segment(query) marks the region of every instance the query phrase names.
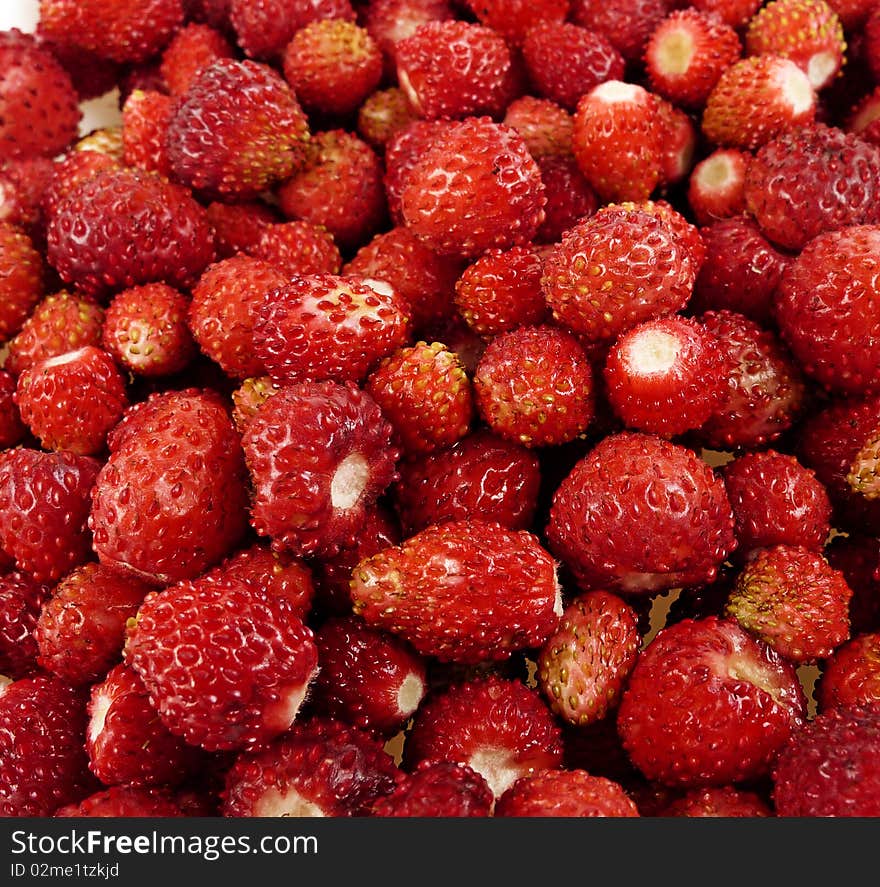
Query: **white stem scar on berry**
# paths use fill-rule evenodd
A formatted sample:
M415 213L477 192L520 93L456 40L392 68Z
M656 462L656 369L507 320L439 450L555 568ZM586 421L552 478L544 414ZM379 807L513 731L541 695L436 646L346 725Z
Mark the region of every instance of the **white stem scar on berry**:
M352 453L344 459L337 467L332 479L330 489L332 507L337 510L345 511L353 507L360 499L366 486L370 476L369 464L359 453Z

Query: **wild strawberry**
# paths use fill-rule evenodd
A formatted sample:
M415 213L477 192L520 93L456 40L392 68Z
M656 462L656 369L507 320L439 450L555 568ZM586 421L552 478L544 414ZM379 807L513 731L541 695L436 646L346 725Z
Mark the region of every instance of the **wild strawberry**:
M547 308L541 287L542 262L532 249L523 246L504 250L489 250L467 267L455 284L455 306L471 328L481 335L489 337L527 325L537 325L546 319Z
M880 15L874 7L868 14L864 24L864 33L862 45L862 51L866 65L876 84L880 79Z
M184 816L183 812L175 802L170 791L165 787L120 786L121 785L99 791L78 802L60 807L53 815L62 818L85 817L90 818L167 818Z
M648 779L672 786L684 788L726 784L767 776L781 749L804 724L807 704L793 664L781 658L774 650L731 621L710 617L699 620L687 619L661 630L641 653L631 674L618 711L617 722L622 741L634 764Z
M571 139L573 127L572 115L560 105L549 99L525 95L514 100L508 105L502 122L516 130L523 138L530 153L538 161L545 157L572 157Z
M69 453L47 453L19 447L0 453L0 546L15 560L17 568L42 583L55 583L74 568L88 560L91 553L91 537L87 523L92 489L101 465L96 459Z
M187 324L188 298L178 290L163 283L154 283L124 290L115 295L105 311L100 345L114 357L120 366L138 376L147 377L167 376L183 370L195 355L196 347Z
M288 178L301 167L305 159L305 144L310 136L308 122L292 90L279 74L267 65L249 60L220 59L200 72L176 102L173 115L167 127L165 146L174 179L207 196L222 199L247 199Z
M19 410L14 398L16 386L15 376L4 370L0 370L0 450L5 450L18 444L27 433L27 429L21 418Z
M770 327L774 325L774 295L782 276L792 257L776 247L765 237L752 217L744 213L715 221L699 229L706 247L706 258L695 281L693 298L688 302L691 311L726 310L738 313L763 326Z
M380 360L407 341L410 327L408 306L398 294L386 287L374 287L366 280L330 274L316 274L295 277L288 283L264 293L253 323L253 356L263 364L271 377L278 382L362 380Z
M214 257L213 234L204 209L187 190L150 173L135 169L109 169L98 173L77 185L61 199L49 220L47 230L47 259L64 281L75 285L88 294L103 295L109 290L162 281L172 286L189 287Z
M697 267L691 251L668 222L642 208L608 207L581 221L564 234L560 243L551 248L545 260L542 288L555 320L587 342L609 343L628 329L643 321L673 313L682 309L691 297Z
M258 535L269 538L276 550L288 549L294 554L336 553L340 546L352 546L366 519L366 513L393 480L398 452L391 444L391 428L373 399L350 382L300 382L286 386L264 403L244 430L243 443L253 488L251 522Z
M67 195L82 183L104 170L116 171L122 167L121 157L117 157L112 153L96 150L70 150L55 160L52 173L46 185L42 200L42 206L46 224L53 218L59 205Z
M663 98L657 95L658 123L661 129L660 176L660 186L664 191L686 180L692 169L698 142L698 131L693 119L687 112Z
M723 401L727 391L727 376L731 368L730 363L714 334L693 319L673 315L640 323L621 335L608 352L603 370L607 398L615 412L627 427L669 437L700 427Z
M280 221L280 215L276 209L259 200L230 204L214 201L208 204L206 211L210 222L214 230L218 258L228 258L238 252L244 252L257 243L263 231L267 226Z
M347 817L367 815L378 799L392 792L404 775L378 741L360 729L331 718L313 718L297 725L262 751L241 754L227 772L223 794L223 815L229 817Z
M366 29L350 21L338 19L326 19L309 23L295 33L285 49L282 58L284 75L304 109L310 113L341 116L355 112L381 81L383 70L383 59L381 49Z
M775 297L775 313L782 337L806 374L826 388L847 395L867 394L880 388L880 310L877 297L878 282L874 270L880 254L880 225L853 225L815 237L788 267L782 277Z
M90 344L82 348L39 361L22 371L18 378L15 397L22 419L45 449L64 450L80 455L97 455L103 451L107 433L118 422L129 402L125 381L111 356L105 351Z
M876 428L868 434L852 461L846 480L852 490L870 501L880 498L880 450L880 419L878 423Z
M342 264L341 254L331 234L323 226L300 220L265 225L257 241L244 250L249 254L270 264L287 278L297 276L323 273L338 274Z
M539 0L539 2L526 2L526 0L466 0L466 4L481 23L500 33L511 46L520 47L531 30L544 24L561 24L567 16L569 9L569 0Z
M640 59L649 36L668 11L668 0L593 0L572 0L571 18L576 24L599 33L606 37L628 62Z
M744 557L757 549L782 544L801 547L818 552L822 550L830 533L831 503L827 492L812 470L803 465L794 456L768 449L758 452L743 453L720 469L735 518L739 555Z
M376 89L365 98L357 110L356 133L374 149L381 152L394 136L412 122L419 119L411 107L402 89L396 85L382 89Z
M649 197L661 180L663 128L660 124L657 97L638 84L613 79L605 81L582 95L574 112L573 149L579 166L588 182L603 201L640 200Z
M716 147L732 147L753 150L782 133L813 122L815 118L817 101L816 94L807 76L793 61L776 55L748 56L736 61L723 71L706 100L701 117L702 134Z
M813 88L818 92L828 86L843 66L846 45L842 23L832 7L823 0L773 0L755 13L749 22L745 35L745 50L748 55L772 54L791 59L805 72Z
M352 21L356 18L350 0L255 0L227 0L229 22L233 29L237 44L249 57L270 61L278 58L297 31L311 22L326 19L343 19Z
M734 148L717 148L694 165L688 179L687 192L687 201L697 223L702 226L708 226L715 221L745 214L745 177L750 153Z
M578 461L555 491L546 532L552 551L570 568L584 588L604 587L629 593L651 593L672 588L710 582L720 566L736 546L733 515L721 480L690 448L650 435L632 432L609 434ZM637 537L625 530L636 520L641 529Z
M558 624L561 608L555 564L535 536L525 531L512 531L480 519L469 519L432 526L405 540L400 546L389 548L361 561L353 571L351 593L355 612L363 617L367 624L403 637L421 654L444 660L472 664L487 660L505 661L517 650L540 646Z
M128 410L108 440L110 455L100 471L93 492L89 526L93 534L93 549L103 565L135 573L153 584L163 585L197 576L232 552L247 527L247 501L246 474L240 439L219 396L191 389L157 393Z
M39 32L43 37L63 46L69 46L93 52L102 57L121 63L133 63L144 62L159 53L183 22L184 12L181 0L134 0L121 6L112 0L41 0Z
M853 592L850 602L850 623L852 636L880 629L880 545L877 538L859 530L851 530L843 534L832 535L823 552L831 566L841 572Z
M404 746L404 764L411 773L423 760L443 760L468 765L486 780L496 801L518 779L541 771L560 767L562 762L561 731L537 691L518 680L488 676L451 684L428 697L417 711Z
M479 519L498 523L511 530L524 530L530 527L536 511L541 478L539 459L533 451L482 428L468 434L452 447L402 460L398 466L400 478L392 487L395 508L408 535L449 520Z
M505 107L513 97L513 64L510 51L501 34L481 24L458 20L440 20L423 23L409 36L396 42L394 55L398 82L416 113L425 119L501 116Z
M492 815L494 797L485 778L468 765L456 762L423 760L410 772L405 775L393 792L378 799L372 807L371 815L375 817L479 817Z
M95 789L95 782L88 771L88 761L84 748L86 716L85 698L81 692L53 676L36 675L9 683L0 694L0 754L4 762L0 777L0 813L5 817L48 817L61 806L78 801Z
M846 31L854 34L865 22L866 18L874 4L874 0L829 0L829 4L838 16Z
M33 239L40 241L45 222L42 204L43 194L53 173L54 163L50 158L36 156L20 158L11 158L0 162L0 220L13 225L22 230Z
M819 714L795 734L780 754L772 775L773 780L772 795L778 817L872 817L880 815L878 755L880 751L880 704L873 702L867 705L835 707Z
M170 95L177 96L184 94L194 79L204 69L218 60L233 57L234 49L224 33L204 23L191 21L179 28L162 51L160 63L160 73Z
M762 326L739 313L723 309L703 313L696 318L720 340L732 361L733 369L728 376L728 391L724 400L697 433L703 444L721 449L755 449L773 442L792 427L805 408L806 383L800 366L772 328Z
M541 244L550 244L558 242L570 228L583 219L593 214L599 208L599 199L581 171L574 157L544 156L537 159L546 196L545 219L535 235L535 242Z
M696 9L702 12L716 15L726 24L738 30L743 28L753 16L761 4L762 0L695 0L692 4Z
M797 664L810 663L826 658L850 636L848 612L852 592L841 573L833 569L820 554L795 545L779 544L755 552L739 574L724 612L752 634L771 646L785 658Z
M255 591L239 580L202 578L191 582L183 582L146 596L128 630L124 658L140 676L165 726L174 734L210 751L261 747L290 728L317 670L317 652L311 630L302 623L284 598ZM200 664L193 670L193 656Z
M238 254L214 263L206 268L192 289L187 315L187 320L194 339L203 353L216 362L229 376L240 379L265 374L263 360L254 353L253 335L259 309L266 295L285 284L286 275L266 261L248 255Z
M339 719L373 734L378 738L388 738L403 728L419 706L427 690L426 664L423 659L402 640L385 632L371 628L354 616L330 618L315 632L321 669L313 687L310 703L325 716Z
M52 157L60 153L75 140L82 115L76 91L69 75L51 52L39 44L33 35L14 28L0 34L0 102L4 108L0 123L0 159L38 155Z
M268 376L246 378L236 390L231 395L233 400L232 417L238 431L243 434L246 426L256 413L262 403L270 397L277 393L280 389Z
M167 95L153 90L134 89L126 98L122 107L123 158L125 166L134 167L166 177L171 175L171 163L165 145L166 133L174 112L173 99Z
M820 712L841 706L858 705L867 705L880 701L880 632L853 634L851 639L838 646L822 665L822 672L817 684L817 699Z
M583 349L572 334L549 325L522 327L500 334L490 341L480 359L473 380L475 402L480 417L497 435L529 447L551 446L569 442L586 430L594 414L595 385L593 369Z
M634 610L619 597L608 592L598 590L577 596L565 608L559 627L546 641L538 654L536 680L551 710L566 722L581 726L599 721L617 707L623 687L636 659L641 639Z
M140 678L131 667L120 662L91 687L88 708L89 719L85 738L90 770L106 785L139 785L170 786L181 783L201 760L201 752L168 731L150 702L148 692Z
M453 352L458 356L469 375L473 377L478 362L487 345L487 341L475 333L465 322L457 312L452 312L447 317L435 322L428 327L425 332L427 339L441 341Z
M623 79L625 64L624 59L607 38L596 31L580 27L570 22L546 20L529 29L525 34L522 46L523 59L530 82L537 94L556 103L571 112L575 110L582 95L605 81Z
M581 769L539 771L533 775L521 777L498 798L494 811L494 816L507 817L638 817L639 813L636 804L620 784L601 776L593 775Z
M646 73L652 90L677 105L691 109L701 109L723 71L740 57L742 50L740 38L734 28L708 13L688 7L672 11L653 29L645 49L645 61Z
M539 168L529 153L521 136L511 128L485 117L470 117L443 132L408 173L401 195L401 209L405 223L416 236L435 251L464 258L475 258L490 248L507 248L528 243L544 219L545 196Z
M757 792L738 788L730 785L691 789L662 808L657 815L665 817L769 817L775 815L767 803Z
M4 342L13 337L19 331L42 296L46 271L43 259L30 237L20 229L6 222L0 221L0 342Z
M288 219L301 219L327 228L341 250L351 250L361 246L383 227L387 211L384 191L382 162L378 155L368 144L353 133L340 129L320 131L312 136L303 166L277 189L278 206Z
M462 269L460 263L447 256L441 256L424 244L404 225L377 234L367 243L362 246L342 268L342 275L382 282L403 298L409 306L413 333L420 335L427 325L450 315L456 282Z
M19 572L9 572L0 575L0 673L12 680L24 677L37 671L37 643L34 632L43 602L50 595L50 587L34 580L27 574Z

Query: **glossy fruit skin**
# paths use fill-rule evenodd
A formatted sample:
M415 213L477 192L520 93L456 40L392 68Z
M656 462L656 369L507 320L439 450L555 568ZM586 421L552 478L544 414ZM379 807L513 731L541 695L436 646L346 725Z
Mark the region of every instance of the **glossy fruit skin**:
M822 673L817 686L817 699L820 712L839 706L865 704L880 701L880 631L855 634L847 641L835 649L831 656L823 662Z
M663 807L659 815L681 817L766 817L775 815L773 810L761 796L754 792L728 785L693 789Z
M34 632L43 602L50 595L51 587L34 581L29 575L16 571L0 574L0 674L12 679L25 677L37 670L37 656L38 650Z
M512 817L639 817L637 806L620 785L604 777L592 775L583 770L575 769L545 771L521 778L502 795L496 803L494 815Z
M30 316L32 310L40 301L43 295L46 270L44 259L29 236L22 229L0 219L0 297L0 341L4 342L16 335Z
M165 787L113 786L88 796L77 804L64 805L54 813L54 817L65 818L166 818L184 816L183 812L174 801L170 792Z
M371 815L381 817L482 817L492 815L494 796L485 779L468 765L456 762L423 760L400 783L393 792L378 799L372 807Z

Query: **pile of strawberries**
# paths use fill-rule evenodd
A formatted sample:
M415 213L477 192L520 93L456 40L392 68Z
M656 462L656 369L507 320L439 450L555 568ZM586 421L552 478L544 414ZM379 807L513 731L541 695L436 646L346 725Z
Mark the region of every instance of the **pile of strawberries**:
M860 0L42 0L36 33L0 32L0 805L3 816L880 816L880 1ZM118 88L122 124L80 135L82 101Z

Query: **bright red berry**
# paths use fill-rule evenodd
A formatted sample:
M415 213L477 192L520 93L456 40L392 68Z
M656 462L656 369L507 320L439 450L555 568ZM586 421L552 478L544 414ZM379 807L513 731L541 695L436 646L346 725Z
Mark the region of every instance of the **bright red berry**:
M165 787L115 786L92 794L77 804L64 805L54 813L54 817L119 818L133 817L142 818L166 818L184 816L183 812L174 800L170 791Z
M751 153L735 148L717 148L695 164L688 179L687 194L688 204L700 226L707 226L718 220L740 215L745 212L745 175Z
M185 93L196 76L204 69L220 59L231 58L234 54L234 49L225 35L217 29L206 23L190 21L177 30L162 52L160 63L160 73L170 95L177 96Z
M0 343L9 340L19 332L34 308L42 300L46 270L43 258L31 239L24 231L4 221L0 221Z
M0 674L13 680L27 676L37 670L37 643L34 632L43 603L50 593L50 586L37 582L25 573L13 571L0 575Z
M582 769L546 770L520 778L498 798L494 811L494 816L509 817L638 817L639 813L636 804L620 784L601 776L595 776Z
M838 646L822 664L822 669L817 688L817 698L820 711L842 706L871 704L880 701L880 632L869 632L855 635L849 640Z
M411 773L407 773L393 792L378 799L372 807L371 815L377 817L479 817L492 815L494 797L485 778L468 765L451 761L438 761L426 760L420 762Z

